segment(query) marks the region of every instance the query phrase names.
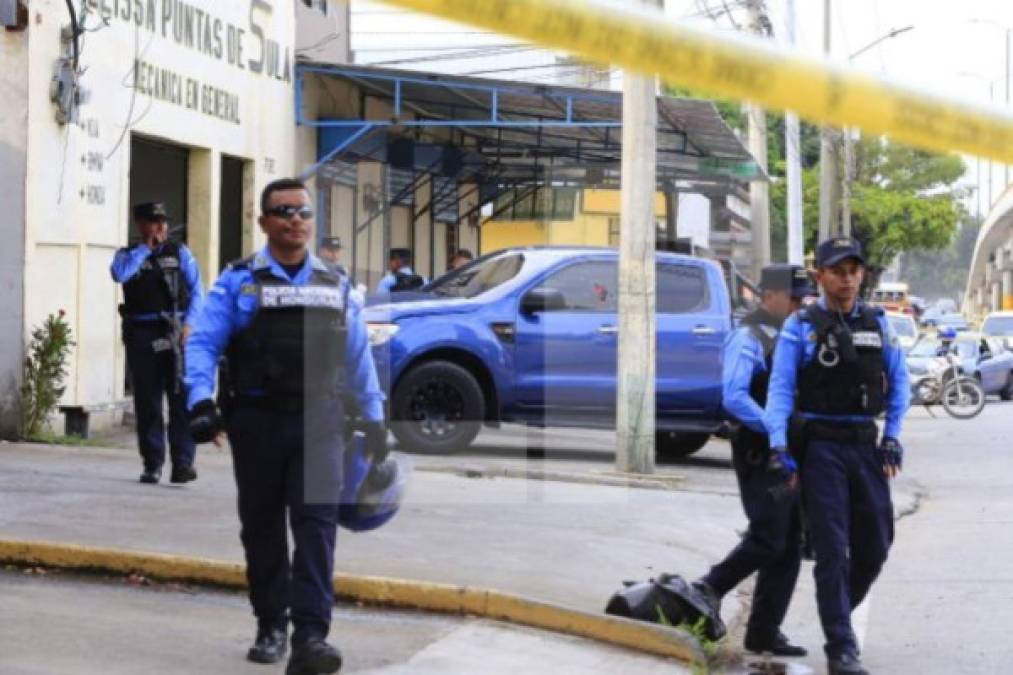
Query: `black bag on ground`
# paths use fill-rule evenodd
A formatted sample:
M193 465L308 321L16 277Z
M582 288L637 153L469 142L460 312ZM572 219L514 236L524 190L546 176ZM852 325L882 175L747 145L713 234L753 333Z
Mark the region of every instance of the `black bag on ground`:
M608 602L605 609L607 614L674 626L685 624L695 625L702 617L706 618L703 629L707 638L714 641L721 639L726 633L726 628L719 615L712 611L698 590L678 575L661 574L658 578L642 582L624 581L624 588L615 593Z

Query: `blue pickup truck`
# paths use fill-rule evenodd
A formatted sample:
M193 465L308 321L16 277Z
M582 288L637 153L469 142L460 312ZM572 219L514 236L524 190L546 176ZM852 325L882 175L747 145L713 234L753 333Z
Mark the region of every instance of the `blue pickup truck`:
M618 253L612 248L528 247L497 251L438 278L419 292L395 294L392 300L369 306L365 313L381 383L388 394L392 431L403 446L426 453L448 453L467 448L483 426L509 422L533 425L609 429L615 427L617 348ZM733 318L721 267L711 261L660 251L657 256L657 455L662 460L688 455L698 450L723 423L721 403L721 352Z

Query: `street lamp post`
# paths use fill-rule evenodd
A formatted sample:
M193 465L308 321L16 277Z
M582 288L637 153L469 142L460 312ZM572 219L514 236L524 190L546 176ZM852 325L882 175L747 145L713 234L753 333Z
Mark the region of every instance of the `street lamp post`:
M980 25L991 25L1004 31L1005 35L1005 50L1004 79L1005 83L1004 90L1005 107L1009 108L1011 101L1011 49L1013 49L1013 28L989 19L971 19L969 23ZM1009 169L1009 165L1004 165L1004 186L1009 186L1010 182Z
M852 234L852 219L851 208L852 186L854 179L854 146L853 131L846 127L843 131L844 141L844 174L842 184L841 211L841 221L842 235L850 237ZM857 57L884 42L914 29L914 24L893 29L884 35L871 42L849 56L849 64L854 62Z
M986 212L991 210L993 199L993 161L988 158L988 186L987 191L981 190L981 158L978 156L977 169L978 192L976 199L978 206L979 216L981 212L980 201L982 196L987 194L987 207ZM958 72L958 77L974 78L984 82L988 85L989 95L990 102L994 103L994 86L995 80L974 72L966 71ZM1006 168L1006 183L1008 186L1008 165Z

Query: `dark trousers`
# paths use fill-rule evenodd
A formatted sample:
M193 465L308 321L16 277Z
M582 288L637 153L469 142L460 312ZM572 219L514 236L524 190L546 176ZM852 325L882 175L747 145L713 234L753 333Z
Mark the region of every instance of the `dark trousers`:
M780 477L767 471L765 442L761 448L747 441L735 440L733 444L733 463L738 481L742 503L749 522L747 531L740 542L725 559L713 567L703 579L722 597L753 573L758 573L747 631L748 637L763 641L771 640L776 636L785 617L793 594L800 567L800 521L797 497L774 501L768 490L782 482Z
M166 337L167 332L161 322L137 322L125 326L124 339L128 364L131 373L139 450L146 470L159 470L165 462L165 440L166 430L163 415L163 397L167 397L169 405L169 422L168 431L171 461L176 467L191 467L195 461L196 447L188 431L185 391L181 383L177 393L175 380L174 357L172 350L154 352L153 341Z
M228 433L233 454L242 542L246 557L250 599L260 628L286 627L290 614L294 629L292 644L301 644L311 638L324 638L328 635L334 600L332 580L343 454L343 415L330 414L320 423L308 423L302 412L281 412L258 406L239 405L228 420ZM294 549L290 560L287 540L286 515L291 529Z
M825 650L829 656L835 657L846 651L857 651L857 641L851 625L851 613L864 599L886 560L894 536L893 511L888 480L883 472L883 462L874 442L844 443L838 441L810 439L802 471L802 487L816 560L814 572L819 613L826 640Z

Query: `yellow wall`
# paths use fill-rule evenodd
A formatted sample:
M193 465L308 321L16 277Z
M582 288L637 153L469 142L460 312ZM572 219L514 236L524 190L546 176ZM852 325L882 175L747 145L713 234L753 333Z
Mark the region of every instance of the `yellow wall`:
M590 190L582 191L575 219L571 221L487 220L482 227L482 245L481 250L483 254L504 248L533 245L610 246L609 221L620 216L620 192L616 190ZM658 216L662 218L666 214L664 194L658 192L655 197L655 208Z
M583 191L581 203L583 212L613 215L618 215L621 210L621 194L619 190L588 189ZM660 217L667 215L666 201L663 193L655 193L655 214Z
M521 246L538 245L609 246L609 216L593 214L580 214L572 221L487 221L482 228L482 254L505 248Z

